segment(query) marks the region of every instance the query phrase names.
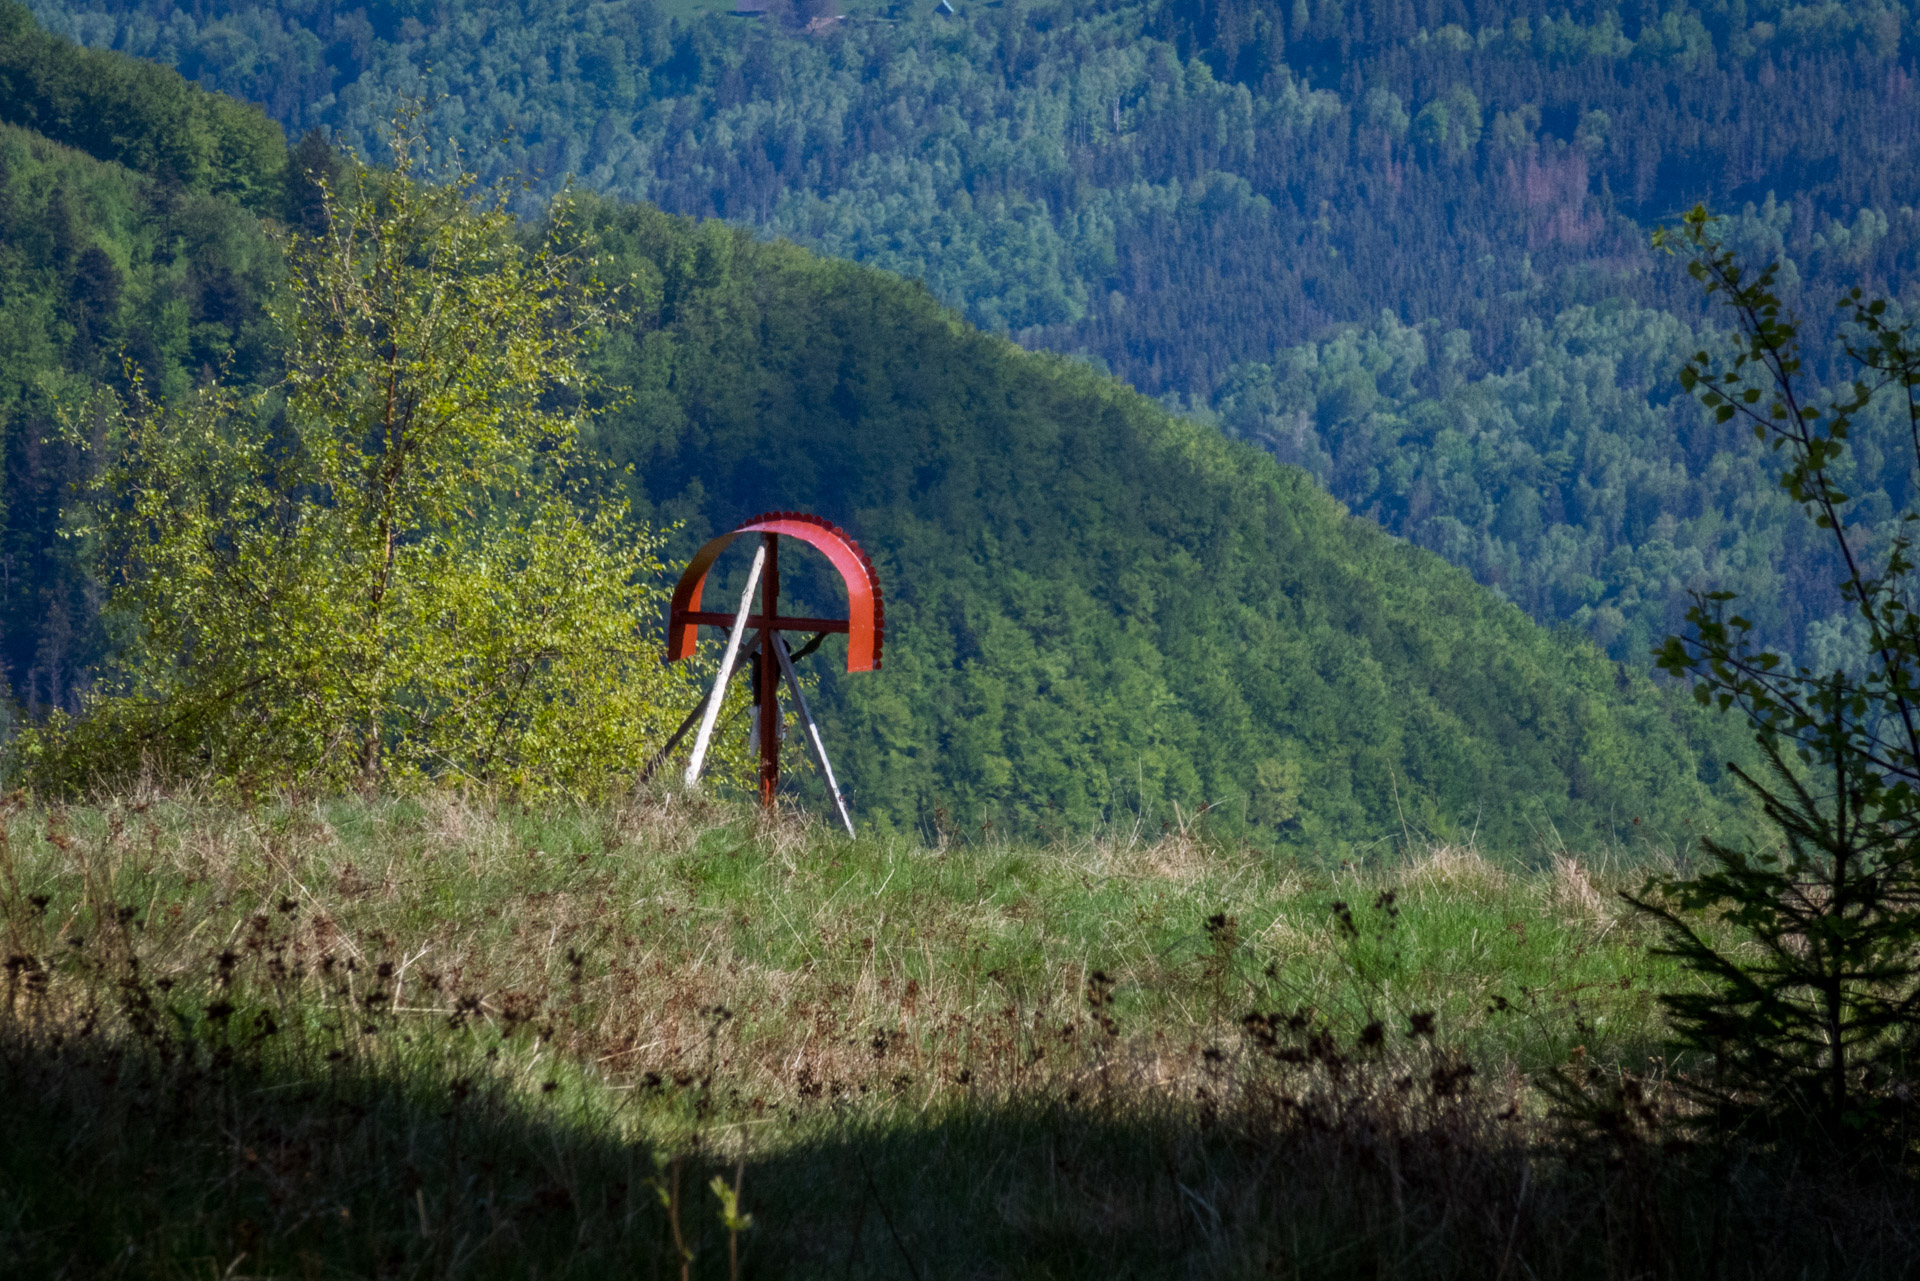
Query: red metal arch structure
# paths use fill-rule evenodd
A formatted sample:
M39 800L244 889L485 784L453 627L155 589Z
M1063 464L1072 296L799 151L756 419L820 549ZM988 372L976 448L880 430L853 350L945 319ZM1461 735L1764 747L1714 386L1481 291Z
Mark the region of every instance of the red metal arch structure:
M779 778L780 717L777 692L783 673L801 710L809 737L845 821L849 824L818 734L797 683L780 632L784 630L847 635L847 672L879 670L884 640L884 603L879 579L871 559L844 530L817 516L791 510L760 514L706 543L689 562L672 595L667 624L667 661L677 661L694 655L701 625L759 633L757 657L759 699L760 791L763 806L772 806ZM779 615L779 544L782 537L799 540L824 554L840 576L848 596L848 617L838 619ZM743 535L760 535L759 569L760 609L751 614L745 597L737 615L701 610L702 596L709 571L722 552ZM732 639L711 702L715 709L731 673L729 667L738 639ZM705 739L697 744L689 778L697 776Z
M670 606L667 637L668 662L690 657L694 652L699 624L729 627L736 621L733 615L700 610L707 573L720 554L742 534L760 533L769 552L763 576L762 611L747 620L752 630L778 629L848 635L847 672L880 670L884 635L884 605L879 579L871 560L847 532L820 517L798 512L773 512L759 515L705 544L690 561L675 589ZM799 539L825 554L840 576L848 592L849 614L846 619L776 617L778 594L778 538L783 535Z

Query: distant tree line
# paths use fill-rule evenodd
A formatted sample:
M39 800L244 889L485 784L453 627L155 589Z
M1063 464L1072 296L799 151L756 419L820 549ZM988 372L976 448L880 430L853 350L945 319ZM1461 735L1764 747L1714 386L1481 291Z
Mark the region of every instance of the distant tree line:
M983 326L1098 359L1149 393L1208 391L1233 364L1381 311L1469 329L1477 361L1505 367L1522 319L1596 289L1693 309L1698 303L1669 282L1630 279L1645 262L1637 224L1705 196L1734 207L1775 193L1793 209L1788 236L1805 272L1883 279L1914 235L1894 214L1916 202L1913 14L1830 5L1574 6L1424 0L966 5L956 21L917 5L860 14L821 37L720 13L669 23L652 0L463 6L458 14L409 5L94 3L42 8L43 19L83 41L171 63L209 87L260 103L296 133L321 126L364 148L396 91L448 95L431 122L492 169L555 184L571 173L595 188L691 214L728 217L920 278Z

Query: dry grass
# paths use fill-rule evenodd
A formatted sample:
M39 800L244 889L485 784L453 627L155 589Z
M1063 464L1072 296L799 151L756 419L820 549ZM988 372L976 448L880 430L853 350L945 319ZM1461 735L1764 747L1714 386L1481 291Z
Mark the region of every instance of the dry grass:
M0 1270L250 1275L527 1275L679 1274L674 1218L711 1276L725 1258L706 1176L746 1163L748 1270L771 1275L1653 1275L1710 1247L1714 1223L1764 1207L1779 1181L1754 1174L1746 1210L1702 1193L1688 1163L1610 1132L1590 1168L1554 1140L1529 1074L1568 1061L1641 1072L1659 1031L1651 992L1669 982L1593 874L1567 858L1536 875L1443 847L1391 872L1322 874L1175 832L1029 847L846 840L800 820L767 821L709 801L664 795L618 809L539 813L446 794L411 800L227 808L148 797L87 808L13 808L0 831L8 973L4 1065L15 1107L0 1205ZM1893 1258L1884 1219L1867 1214L1844 1255L1857 1264ZM1610 1182L1607 1159L1686 1195L1664 1208ZM1782 1258L1783 1224L1753 1236ZM672 1217L653 1195L680 1179Z
M1491 896L1500 894L1509 887L1511 880L1509 872L1489 861L1476 847L1441 844L1432 847L1412 860L1404 878L1407 886L1415 892L1453 897L1462 895Z

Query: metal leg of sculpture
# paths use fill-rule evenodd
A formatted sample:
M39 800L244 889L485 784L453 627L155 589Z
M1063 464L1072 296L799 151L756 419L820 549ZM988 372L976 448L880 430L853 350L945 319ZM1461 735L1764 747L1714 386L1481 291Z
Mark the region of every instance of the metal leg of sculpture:
M811 714L783 639L776 634L773 638L774 651L790 689L806 730L809 745L821 769L839 817L851 837L855 834L848 810L841 794L816 723Z
M763 544L756 552L741 599L735 622L730 632L719 670L702 719L685 776L685 784L691 788L697 783L710 743L712 732L731 677L735 660L751 609L753 594L758 584L766 558L766 550Z
M701 717L708 701L704 697L687 715L662 747L655 752L639 774L636 786L644 786ZM758 655L757 642L755 647L747 652L736 665L729 679L737 679L739 672L751 664Z

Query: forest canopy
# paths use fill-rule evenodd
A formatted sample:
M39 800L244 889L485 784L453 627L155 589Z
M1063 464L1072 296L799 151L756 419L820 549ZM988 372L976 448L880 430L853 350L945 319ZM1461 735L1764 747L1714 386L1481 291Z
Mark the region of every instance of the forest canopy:
M1340 501L1459 564L1548 624L1571 623L1636 668L1685 611L1685 593L1734 578L1779 645L1804 658L1843 653L1855 640L1830 589L1834 570L1787 520L1750 443L1671 398L1675 355L1714 341L1697 296L1645 250L1650 226L1700 200L1734 214L1733 243L1750 259L1782 258L1784 292L1824 325L1828 300L1852 285L1898 295L1920 239L1916 11L1910 4L1796 5L1770 0L1545 6L1518 0L1098 0L964 3L951 19L924 3L846 4L845 21L804 24L833 5L781 6L757 19L678 0L570 0L431 6L37 0L42 20L80 41L167 62L204 85L261 104L295 135L316 126L364 151L397 91L436 97L432 132L460 140L483 172L582 186L740 225L916 278L983 328L1087 361L1309 468ZM1372 390L1336 353L1354 343L1411 341L1426 348ZM1869 513L1900 511L1909 477L1881 449L1861 456ZM1304 384L1292 373L1324 354L1336 365Z

